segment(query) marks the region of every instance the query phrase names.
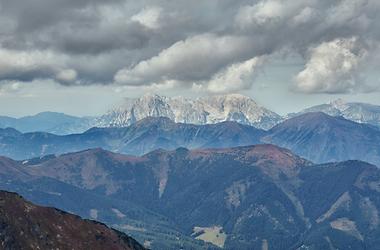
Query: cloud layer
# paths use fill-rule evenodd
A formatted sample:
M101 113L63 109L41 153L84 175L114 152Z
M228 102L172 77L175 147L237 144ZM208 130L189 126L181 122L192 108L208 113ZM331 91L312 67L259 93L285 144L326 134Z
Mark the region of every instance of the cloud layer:
M365 87L363 78L361 76L360 66L362 65L368 55L368 51L361 47L356 38L352 38L350 39L336 39L332 41L323 43L314 48L310 49L310 57L304 70L299 73L296 77L296 86L297 90L308 93L318 92L325 93L337 93L354 92L362 89Z
M139 1L112 0L108 1L94 0L11 0L0 0L0 82L15 81L27 83L40 79L49 79L65 85L114 84L139 87L150 86L172 86L176 88L195 88L218 93L239 91L251 88L261 66L271 63L271 58L286 51L304 58L304 69L295 76L294 89L306 93L342 93L366 91L365 78L359 73L378 57L380 34L380 2L376 0L268 0L250 1L246 0L174 1L149 0Z

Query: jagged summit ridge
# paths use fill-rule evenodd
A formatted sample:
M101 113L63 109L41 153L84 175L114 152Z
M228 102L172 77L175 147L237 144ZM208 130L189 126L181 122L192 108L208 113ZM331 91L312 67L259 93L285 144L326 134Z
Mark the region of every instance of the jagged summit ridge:
M341 116L346 119L354 121L358 123L366 123L377 126L380 126L380 106L365 103L353 102L348 102L342 99L338 99L328 103L315 106L305 109L298 113L288 115L287 118L290 118L302 114L312 112L323 112L331 116Z
M195 99L190 99L182 97L167 97L154 94L148 94L136 99L127 99L122 105L111 110L106 114L99 118L97 122L97 126L102 127L123 127L128 126L146 117L166 117L176 122L183 123L202 124L212 124L225 121L235 121L242 124L251 125L263 129L269 129L278 123L282 120L281 116L271 111L260 106L251 98L238 94L221 95L208 97L203 97Z

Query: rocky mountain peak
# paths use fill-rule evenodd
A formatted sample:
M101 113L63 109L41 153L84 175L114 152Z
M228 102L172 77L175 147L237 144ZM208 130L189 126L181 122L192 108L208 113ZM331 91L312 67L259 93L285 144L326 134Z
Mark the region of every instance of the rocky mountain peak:
M294 114L290 114L286 117L293 117L302 114L310 112L323 112L331 116L341 116L349 120L359 123L367 123L376 126L380 127L380 106L370 104L366 103L352 102L348 102L342 99L337 99L327 104L323 104L311 107Z
M283 119L278 115L260 106L252 98L239 94L218 95L207 97L202 97L195 99L189 99L182 97L167 97L149 93L137 99L127 99L124 104L110 111L99 119L97 126L102 127L107 127L111 126L120 127L124 127L132 124L146 117L166 117L176 122L196 124L202 125L205 124L212 124L225 121L235 121L244 124L253 126L264 129L269 129Z

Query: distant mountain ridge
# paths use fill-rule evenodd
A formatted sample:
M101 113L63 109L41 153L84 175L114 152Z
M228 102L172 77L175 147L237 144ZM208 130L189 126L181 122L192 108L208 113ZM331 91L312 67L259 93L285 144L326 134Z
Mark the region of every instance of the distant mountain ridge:
M266 131L231 121L214 124L200 125L177 123L168 118L162 117L157 118L153 117L145 118L127 127L119 128L92 128L84 133L62 136L46 133L21 133L13 129L0 129L0 154L16 159L21 160L45 156L51 154L60 154L98 147L115 152L133 155L141 155L157 149L173 150L182 146L189 149L206 148L221 148L252 145L268 143L284 147L303 157L316 163L350 160L362 160L380 166L380 130L371 125L358 123L339 117L333 117L321 112L307 113L285 121Z
M285 149L270 145L258 145L233 148L188 150L181 148L171 151L157 150L140 157L132 157L113 153L100 149L93 149L64 155L34 163L23 163L0 158L0 189L16 191L35 202L75 212L86 218L95 218L131 235L153 249L216 249L221 248L246 250L267 248L272 249L329 249L330 245L340 249L377 249L380 230L379 210L380 206L380 169L365 162L353 161L315 165Z
M216 124L202 125L175 123L168 118L161 117L157 118L153 117L149 117L139 121L128 127L118 128L93 128L81 134L75 134L63 136L58 136L53 134L40 132L23 134L13 129L0 129L0 155L2 155L21 160L25 159L38 157L51 154L59 154L83 150L90 148L99 147L116 152L135 155L141 155L156 149L161 148L171 150L179 147L196 148L216 147L217 148L258 144L264 131L250 126L244 125L234 122L224 122Z
M258 105L252 98L238 94L234 94L214 96L191 99L180 97L168 97L151 94L147 94L139 98L128 98L120 105L110 110L106 114L96 117L77 117L55 112L44 112L36 115L19 118L13 118L4 116L0 116L0 128L4 128L11 127L25 133L30 132L46 132L61 135L65 135L77 133L82 133L93 127L124 127L129 126L144 118L153 117L166 117L177 123L182 123L202 125L219 123L225 121L234 121L241 124L253 126L261 129L268 130L283 121L290 118L303 114L313 112L323 112L332 116L341 116L347 119L360 123L367 123L375 126L380 127L380 106L363 103L352 103L339 99L327 104L318 105L301 111L297 113L291 113L285 116L281 116L265 108Z
M290 149L293 152L305 158L317 163L347 160L363 160L380 166L380 130L370 125L357 123L343 118L330 116L322 112L316 112L312 113L306 113L296 117L287 120L270 129L267 134L260 141L270 143Z
M139 98L128 98L119 106L98 117L77 117L61 113L51 112L43 112L33 116L28 116L20 118L15 118L4 116L0 116L0 128L4 128L11 127L25 133L32 132L45 132L62 135L81 133L93 127L127 127L145 118L152 117L166 117L177 123L182 123L202 125L219 123L225 121L234 121L246 125L250 125L262 129L269 129L282 120L281 116L265 108L260 106L251 98L238 94L234 94L206 97L194 99L189 99L181 97L168 97L151 94L147 94Z
M200 125L213 124L225 121L235 121L246 125L250 125L262 129L269 129L282 120L281 116L271 111L260 106L252 98L237 94L204 97L195 99L188 99L181 97L173 97L173 98L151 94L146 94L140 98L134 99L127 99L124 104L110 111L105 115L97 120L97 127L123 127L128 126L146 117L166 117L176 122L194 124Z
M10 127L20 131L24 133L33 132L44 132L53 133L59 135L79 133L83 132L88 129L94 125L93 118L87 117L77 117L55 112L43 112L32 116L27 116L19 118L15 118L4 116L0 116L0 128L6 128Z
M380 127L380 106L371 104L354 102L347 102L341 99L336 100L331 102L327 104L323 104L311 107L303 110L297 113L293 113L288 115L287 117L293 117L297 116L301 114L313 112L322 112L327 114L331 116L341 116L346 119L354 121L358 123L367 123L375 126Z

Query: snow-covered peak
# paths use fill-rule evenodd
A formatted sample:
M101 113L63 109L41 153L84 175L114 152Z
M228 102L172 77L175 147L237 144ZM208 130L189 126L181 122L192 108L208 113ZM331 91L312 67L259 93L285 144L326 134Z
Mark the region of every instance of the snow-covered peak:
M373 105L365 103L349 102L345 102L347 101L341 99L337 99L327 104L318 105L305 109L298 113L288 115L288 117L293 117L304 113L311 112L323 112L331 116L341 116L346 119L354 121L360 123L366 123L374 125L380 127L380 106Z
M136 99L129 99L122 105L110 111L99 120L99 126L107 127L108 126L127 126L146 117L166 117L171 119L176 122L199 124L211 124L226 121L235 121L241 123L255 126L259 128L267 129L275 125L281 121L281 117L273 112L266 109L260 106L251 98L243 95L238 94L220 95L207 97L203 97L195 99L189 99L182 97L173 97L171 98L154 94L148 94Z

